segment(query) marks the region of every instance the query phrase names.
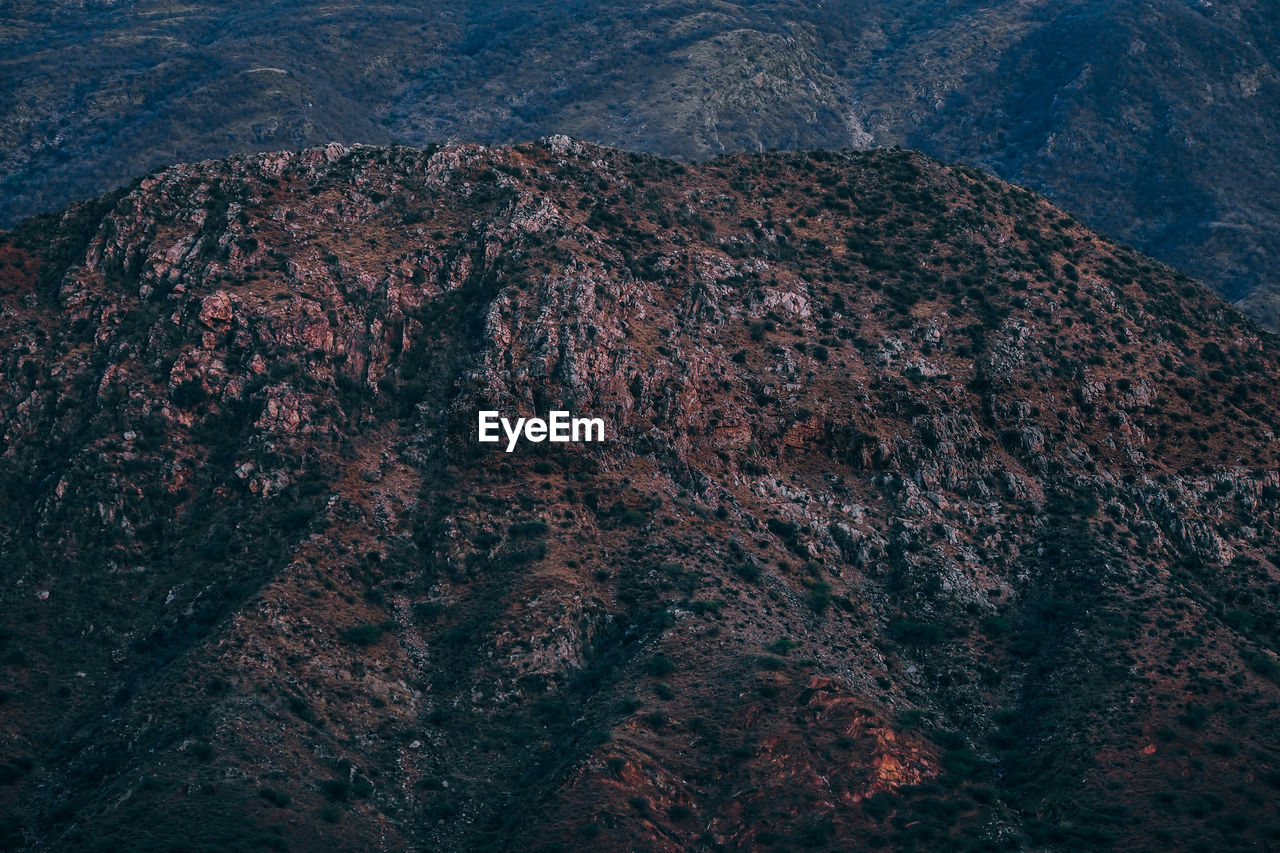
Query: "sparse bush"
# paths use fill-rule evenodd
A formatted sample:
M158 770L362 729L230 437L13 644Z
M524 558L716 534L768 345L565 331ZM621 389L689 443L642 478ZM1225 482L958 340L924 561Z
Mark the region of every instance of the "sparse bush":
M799 643L787 637L781 637L771 643L768 648L777 655L785 655L790 651L798 647Z
M689 607L692 612L697 615L718 615L722 607L722 602L718 600L698 600L690 602Z
M900 801L895 795L883 791L872 795L862 801L863 810L873 821L883 821L894 811L898 808Z
M647 523L648 519L646 514L636 509L625 509L618 516L619 522L625 525L639 527Z
M808 590L808 604L815 613L821 615L828 609L832 599L830 586L824 582L807 580L805 584Z
M350 782L345 777L335 777L324 781L320 785L321 793L329 800L335 802L346 802L351 798L352 792L352 787Z
M746 580L751 582L755 582L759 580L763 573L759 566L752 557L747 557L743 562L734 564L733 569L734 573Z
M1215 754L1225 757L1235 757L1239 752L1239 745L1233 742L1225 741L1218 741L1213 743L1210 747Z
M508 530L513 537L537 537L546 535L550 531L550 527L546 521L539 519L513 523Z
M540 540L535 540L526 547L511 551L506 558L510 565L516 566L538 561L545 557L547 550L547 542Z
M673 661L663 654L656 654L647 664L646 669L649 675L659 678L662 678L674 672L676 667Z
M278 808L284 808L290 804L291 798L285 793L269 787L264 787L259 792L260 797L272 805Z
M412 605L412 612L415 618L421 621L426 621L434 618L443 612L444 607L440 602L434 601L420 601Z
M171 396L175 404L184 409L191 409L204 400L205 394L202 384L198 379L188 379L175 386L172 392Z
M992 637L1005 635L1011 632L1012 626L1007 620L1002 617L993 615L985 617L981 620L980 627L984 634Z
M289 697L287 701L288 706L291 712L306 722L316 725L319 721L314 711L306 701L302 697L294 695Z
M365 623L352 626L339 632L342 638L355 645L366 646L378 643L386 631L393 629L395 625L394 621L389 620L379 624Z
M982 762L972 750L965 748L951 749L943 754L943 763L947 771L960 779L966 779L974 777L982 766Z

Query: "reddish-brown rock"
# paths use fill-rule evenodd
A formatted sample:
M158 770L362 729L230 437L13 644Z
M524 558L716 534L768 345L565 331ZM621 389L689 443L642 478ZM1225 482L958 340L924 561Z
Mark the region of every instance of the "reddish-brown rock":
M514 148L323 148L182 166L0 237L0 655L0 846L46 850L119 846L328 849L950 849L1269 845L1275 841L1277 510L1276 341L1189 280L1094 235L1028 192L903 151L736 156L695 168L560 139ZM607 421L603 444L495 446L474 440L480 408L526 417L560 408Z

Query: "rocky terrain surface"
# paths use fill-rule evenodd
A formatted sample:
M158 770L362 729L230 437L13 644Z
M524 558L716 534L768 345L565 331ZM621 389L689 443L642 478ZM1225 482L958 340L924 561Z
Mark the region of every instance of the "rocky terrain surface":
M386 143L517 142L555 133L696 161L732 151L905 145L946 161L962 161L1043 193L1085 222L1197 277L1275 328L1280 264L1280 177L1275 154L1280 132L1280 22L1273 0L1157 0L1139 4L1094 0L998 0L986 3L925 0L774 0L746 3L651 2L355 3L274 0L184 4L166 0L9 0L0 16L0 226L127 183L152 168L229 154L341 142Z
M1277 340L1189 278L1098 236L1033 193L908 151L731 155L697 167L556 138L511 148L324 147L167 168L123 190L31 221L0 238L0 848L23 850L341 850L1266 849L1280 843L1280 725ZM604 444L493 446L475 441L479 409L530 416L558 408L607 420Z

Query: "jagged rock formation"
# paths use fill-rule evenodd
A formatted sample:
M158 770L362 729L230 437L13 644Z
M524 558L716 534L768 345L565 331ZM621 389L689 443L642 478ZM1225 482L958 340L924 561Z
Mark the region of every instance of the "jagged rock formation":
M0 440L1 846L31 849L798 849L1264 846L1276 840L1277 602L1277 341L1187 278L1096 236L1028 191L911 153L737 155L695 167L557 138L514 148L324 148L170 168L122 192L29 223L0 241ZM562 408L607 419L610 440L600 445L525 445L512 455L474 440L477 409L531 414Z
M696 161L731 151L903 145L974 165L1041 192L1089 224L1203 280L1247 311L1270 324L1280 275L1280 178L1273 150L1280 131L1280 19L1266 0L1217 3L1168 0L1129 5L1097 0L1001 0L989 3L865 0L688 3L444 2L332 4L294 0L232 0L200 6L157 0L34 3L10 0L0 27L0 225L126 184L152 168L209 157L329 143L518 142L554 133Z

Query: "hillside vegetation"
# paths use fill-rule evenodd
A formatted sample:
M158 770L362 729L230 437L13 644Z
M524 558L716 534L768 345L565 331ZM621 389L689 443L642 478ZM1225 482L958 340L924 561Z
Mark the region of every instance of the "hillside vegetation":
M557 138L512 148L325 148L172 167L124 191L30 222L0 241L0 848L36 850L1077 849L1258 849L1277 844L1280 555L1276 340L1185 276L1097 236L1031 192L909 152L732 155L695 167ZM478 409L530 416L558 408L606 419L606 443L500 448L474 440Z

